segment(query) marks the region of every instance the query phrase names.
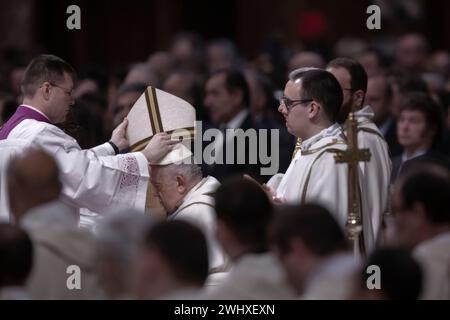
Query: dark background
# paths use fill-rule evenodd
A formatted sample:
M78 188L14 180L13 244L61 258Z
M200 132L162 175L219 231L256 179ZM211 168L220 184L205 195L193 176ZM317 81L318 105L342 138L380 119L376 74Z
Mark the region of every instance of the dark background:
M117 65L146 59L151 52L167 49L174 34L184 30L198 31L206 40L218 37L228 37L235 40L243 56L252 60L267 37L275 37L287 43L299 41L310 46L331 47L339 38L352 35L375 41L379 37L389 35L393 36L409 31L419 31L424 33L428 39L432 49L443 49L450 50L449 32L450 28L450 1L421 1L411 0L421 11L419 18L411 19L400 4L405 1L378 1L387 3L390 9L382 9L382 30L367 30L366 25L366 8L374 1L288 0L229 0L225 1L189 0L155 0L151 1L135 0L118 1L94 0L67 1L63 0L9 0L0 2L0 48L14 46L27 49L36 48L58 55L72 63L75 67L90 63L100 63L106 65ZM305 12L320 12L327 21L327 31L312 43L299 33L299 24ZM66 21L69 16L65 11L70 4L75 4L81 7L81 30L67 30ZM395 18L388 17L393 10Z

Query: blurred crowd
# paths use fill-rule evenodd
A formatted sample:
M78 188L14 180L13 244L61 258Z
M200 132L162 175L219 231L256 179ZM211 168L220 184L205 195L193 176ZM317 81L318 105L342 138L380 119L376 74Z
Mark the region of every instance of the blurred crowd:
M383 225L384 245L356 260L344 232L328 210L316 204L275 206L261 187L252 180L229 177L237 172L216 172L217 182L208 214L208 228L176 218L161 221L155 217L127 211L103 218L94 234L79 228L77 218L57 203L62 189L56 161L43 151L29 151L9 166L7 172L15 224L0 224L0 299L295 299L450 299L450 177L448 163L450 152L450 52L431 50L424 35L414 33L402 35L395 42L395 46L373 46L361 39L343 39L336 44L334 53L325 53L294 46L284 46L276 42L266 44L255 59L250 60L240 55L237 46L230 39L215 39L205 43L199 35L185 32L175 36L169 49L150 54L147 60L116 68L101 66L78 66L78 78L73 93L75 103L68 120L60 125L64 131L75 138L82 148L91 148L109 140L112 131L124 118L148 85L167 91L191 103L204 126L221 128L239 110L247 112L238 127L280 129L280 172L289 167L296 140L286 131L285 120L278 110L288 75L293 70L304 67L326 68L335 57L350 57L360 62L369 77L363 103L372 107L376 124L387 142L392 162L390 213ZM27 52L4 52L4 60L8 63L0 81L0 125L8 120L22 101L20 86L23 73L31 58ZM204 184L201 170L195 166L164 166L159 173L152 171L152 182L156 187L165 178L182 176L187 190L183 195L184 199ZM68 264L80 268L80 279L67 273ZM381 279L372 276L371 265L381 268ZM421 157L421 162L409 161ZM349 92L355 89L350 82ZM173 189L172 196L180 190Z
M151 85L183 98L196 108L197 120L203 121L206 126L218 126L225 121L230 102L222 99L210 90L219 90L223 83L214 83L214 76L220 70L232 68L245 76L249 90L249 100L244 102L250 113L253 127L285 130L284 120L277 110L287 76L290 71L302 67L326 68L327 62L336 57L348 57L356 59L364 66L368 76L368 86L364 103L371 106L375 113L374 121L383 133L389 145L392 158L398 156L415 139L409 135L419 129L409 129L408 121L400 115L400 110L404 105L413 93L422 92L430 97L438 114L430 117L422 111L425 116L428 128L436 127L431 148L445 154L449 154L449 140L448 129L450 122L448 110L450 103L450 53L442 50L431 51L426 38L420 34L406 34L388 43L379 42L375 47L361 39L344 37L335 44L333 52L311 51L298 45L284 45L275 39L262 45L260 53L253 59L247 59L239 54L239 49L231 39L214 39L205 43L199 34L187 32L175 35L170 47L165 50L151 53L146 61L140 61L127 65L111 67L98 65L77 66L78 79L74 95L76 102L70 117L63 126L66 132L74 136L82 148L92 147L107 140L113 129L126 115L146 86ZM10 48L3 51L4 71L0 76L0 124L6 122L21 102L20 84L25 68L35 53ZM282 145L292 150L295 142L281 132L282 138L286 140ZM282 163L281 169L285 169L289 163ZM410 105L409 109L419 109Z

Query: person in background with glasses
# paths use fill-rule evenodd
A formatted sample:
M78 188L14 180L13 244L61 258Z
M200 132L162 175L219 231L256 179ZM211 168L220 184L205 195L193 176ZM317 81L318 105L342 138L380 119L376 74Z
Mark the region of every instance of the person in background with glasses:
M359 172L362 206L362 220L367 231L364 236L365 244L365 248L367 252L372 251L381 238L383 216L388 213L389 188L392 166L389 154L389 147L383 135L373 120L375 113L370 105L363 106L367 89L368 78L366 72L361 64L355 60L348 58L337 58L329 62L326 70L334 75L342 88L343 94L343 101L338 118L338 122L342 125L345 133L345 122L350 112L353 112L358 123L358 149L369 149L371 156L370 161L364 162L359 162Z
M314 203L320 204L325 207L331 212L342 228L345 226L347 214L347 184L348 180L346 164L336 164L332 150L345 150L347 146L344 134L340 126L336 121L339 110L342 103L342 91L335 77L331 73L320 69L302 68L293 71L290 75L280 102L279 110L284 116L288 132L301 140L301 150L295 154L285 174L277 174L270 179L267 185L267 191L275 203L299 204Z
M61 169L61 181L63 185L61 200L76 210L87 209L92 212L103 213L123 209L135 209L144 212L149 178L149 163L156 163L170 151L175 142L171 142L168 134L157 134L142 152L119 154L119 152L129 146L125 133L127 125L126 119L113 131L110 141L91 149L82 150L76 140L64 133L55 125L64 121L74 102L73 94L75 71L67 62L53 55L40 55L31 61L25 71L22 82L23 104L19 106L14 114L0 129L0 163L5 164L18 146L26 142L29 146L42 149L54 156ZM0 219L10 220L10 210L7 200L7 191L4 183L0 183ZM81 219L81 225L93 228L95 214L90 213ZM0 170L0 179L5 179Z

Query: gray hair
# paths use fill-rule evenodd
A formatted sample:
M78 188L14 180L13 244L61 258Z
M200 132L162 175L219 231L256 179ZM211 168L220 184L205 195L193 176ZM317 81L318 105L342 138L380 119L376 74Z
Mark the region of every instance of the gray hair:
M164 167L165 171L165 172L169 172L172 174L177 175L175 174L181 175L187 179L185 180L191 181L202 178L202 172L201 167L195 164L171 164Z

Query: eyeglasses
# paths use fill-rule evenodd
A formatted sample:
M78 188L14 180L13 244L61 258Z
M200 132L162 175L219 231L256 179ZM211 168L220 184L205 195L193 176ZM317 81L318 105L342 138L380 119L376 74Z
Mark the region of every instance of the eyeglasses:
M292 100L284 96L282 96L279 100L280 104L284 105L289 112L293 107L297 105L314 101L313 99L308 99Z
M71 90L70 88L70 90L60 86L51 82L49 82L50 85L55 87L59 88L65 92L68 96L73 97L74 91L73 87Z

